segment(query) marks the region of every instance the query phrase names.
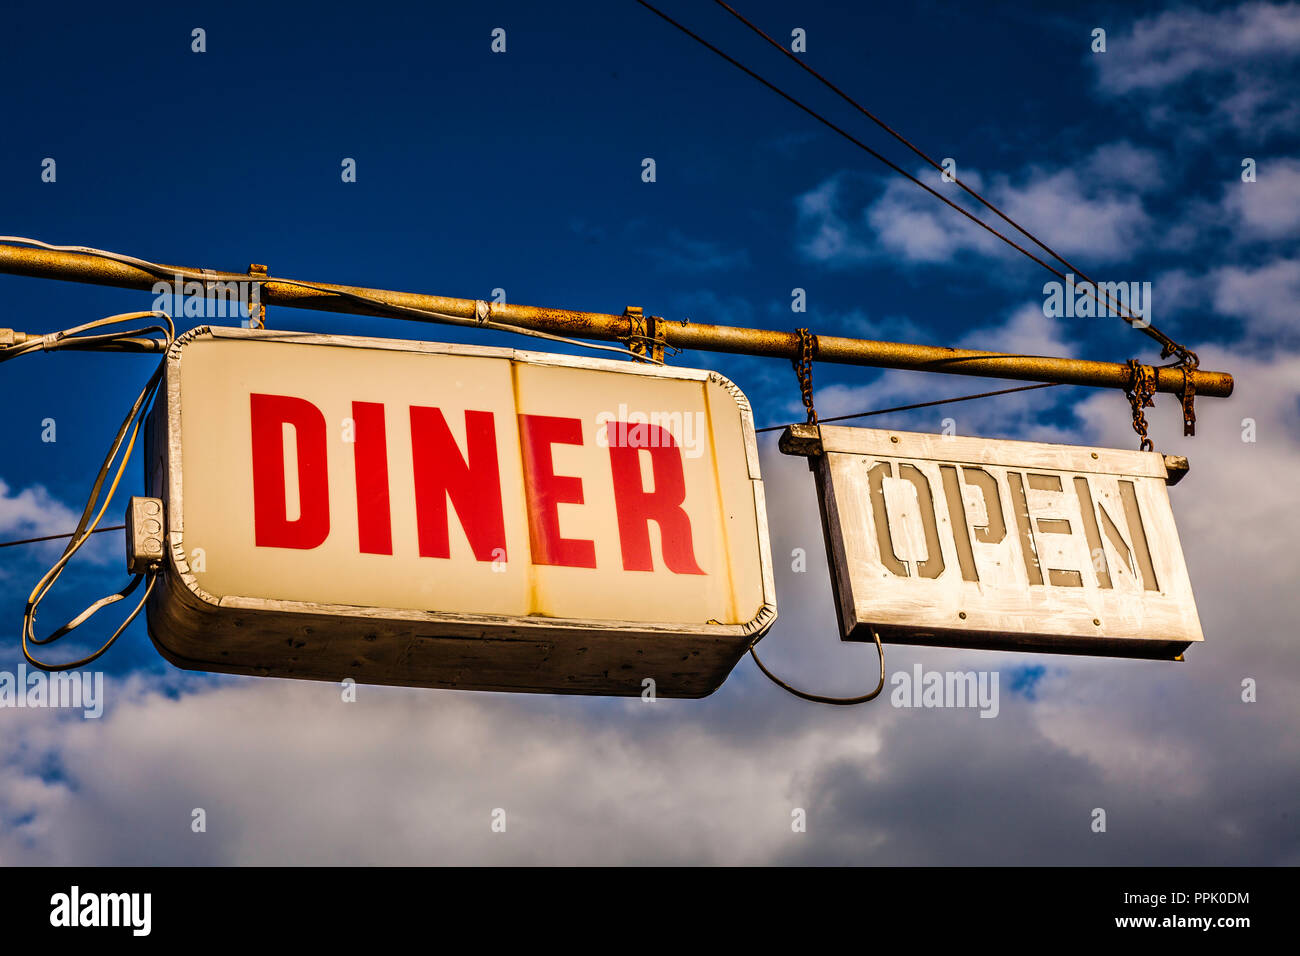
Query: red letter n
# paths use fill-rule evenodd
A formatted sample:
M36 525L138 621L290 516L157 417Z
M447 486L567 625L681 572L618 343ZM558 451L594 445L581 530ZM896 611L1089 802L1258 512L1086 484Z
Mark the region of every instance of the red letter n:
M462 456L440 410L435 407L411 406L410 412L419 550L421 557L450 558L448 516L448 498L455 508L476 559L484 562L504 558L506 543L494 422L492 412L468 410L464 412L466 432L466 455Z

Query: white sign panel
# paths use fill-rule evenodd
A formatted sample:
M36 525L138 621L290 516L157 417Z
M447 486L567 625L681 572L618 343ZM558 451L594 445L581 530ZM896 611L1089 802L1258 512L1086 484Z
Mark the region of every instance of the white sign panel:
M749 404L737 388L716 373L478 347L205 328L183 337L169 355L165 406L155 413L150 461L154 495L165 499L170 547L166 586L150 608L151 629L162 652L183 666L324 679L517 690L698 696L712 691L775 614L763 497Z
M782 438L782 451L809 456L814 462L842 633L847 639L868 640L873 625L884 640L904 643L1172 659L1203 637L1168 497L1165 459L1153 453L831 426L793 426Z

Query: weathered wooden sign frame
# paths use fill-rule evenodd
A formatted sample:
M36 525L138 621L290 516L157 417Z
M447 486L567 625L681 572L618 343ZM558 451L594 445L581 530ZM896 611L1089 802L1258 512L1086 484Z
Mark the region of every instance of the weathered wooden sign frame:
M815 474L838 617L844 640L869 640L873 626L884 640L896 643L1174 660L1203 636L1166 488L1172 476L1164 456L1154 453L832 426L796 425L782 433L781 451L807 457Z
M614 695L705 696L718 687L752 642L776 620L776 601L757 448L749 402L734 384L714 372L484 347L283 332L201 327L181 337L168 353L162 397L149 418L145 465L149 494L165 501L168 546L159 583L148 605L149 634L166 659L183 668L269 676L482 690ZM619 571L621 605L646 615L622 620L553 616L549 614L471 613L269 598L266 593L212 593L204 588L204 573L193 566L195 544L186 534L187 485L183 452L203 446L194 424L206 420L181 400L186 354L199 343L254 342L263 350L284 346L340 348L513 363L515 367L570 369L697 385L710 412L709 442L723 445L713 429L725 425L728 475L711 477L734 524L723 513L708 515L733 535L752 524L753 540L728 543L745 552L744 567L720 569L731 576L748 575L743 593L756 596L753 608L736 607L737 620L672 620L673 611L655 594L654 575ZM243 389L246 416L248 382L233 381L231 389ZM722 452L710 448L716 473ZM431 377L445 367L429 362ZM440 565L429 559L430 574Z

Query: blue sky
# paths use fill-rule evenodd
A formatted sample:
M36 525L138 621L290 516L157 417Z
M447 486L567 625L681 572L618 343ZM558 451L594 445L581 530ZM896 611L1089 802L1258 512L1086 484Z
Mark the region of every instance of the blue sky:
M1203 401L1197 439L1183 439L1172 396L1150 412L1159 449L1191 457L1193 475L1173 492L1209 641L1184 667L895 649L889 667L1001 667L1011 701L998 721L888 710L830 714L780 697L746 662L710 701L672 705L649 725L623 703L376 689L354 731L275 732L289 716L332 706L330 688L180 674L158 658L139 622L102 662L114 688L102 723L0 711L18 729L1 752L0 861L43 852L65 862L293 862L325 859L313 839L343 820L321 805L297 835L265 840L279 818L203 769L215 761L279 794L303 792L337 760L387 776L394 818L431 775L448 810L424 836L356 844L366 861L410 861L413 846L439 859L896 862L1229 862L1297 862L1296 821L1280 804L1296 784L1294 686L1292 508L1274 479L1300 460L1295 305L1300 286L1300 129L1296 85L1300 8L1295 4L1026 4L798 5L754 1L739 8L779 38L806 29L808 61L996 201L1097 279L1153 282L1154 323L1240 379L1230 403ZM673 318L1121 361L1158 354L1118 319L1048 320L1041 312L1045 271L975 233L953 213L631 2L422 6L237 5L192 9L145 5L6 9L0 43L8 80L0 163L0 232L222 270L266 262L275 276L479 298L503 287L510 302L613 312L631 304ZM0 378L10 432L0 464L0 539L70 530L109 437L155 360L67 353L8 362ZM764 648L802 682L849 694L871 675L866 650L837 643L823 562L798 577L784 570L792 547L822 553L811 484L801 462L785 460L765 447L782 618ZM1135 446L1122 395L1060 389L868 421L933 432L951 415L962 434ZM939 178L711 4L664 1L665 8L936 186ZM152 304L149 294L2 276L8 326L42 332ZM155 834L150 849L102 834L108 820L147 835L152 824L132 807L133 783L90 776L108 751L145 775L180 760L152 815L224 800L229 810L201 843ZM832 415L981 390L980 380L816 366L818 409ZM690 352L674 362L721 370L750 394L760 426L800 418L799 394L787 362ZM271 307L270 327L520 346L519 338ZM124 581L118 536L105 534L41 612L47 629ZM1040 806L1017 823L1002 814L1036 787L1066 802L1130 804L1132 833L1105 846ZM18 666L17 626L28 589L58 550L0 551L0 670ZM496 799L490 786L509 789L537 829L507 847L481 845L455 820ZM548 775L508 769L512 747L553 752L555 766L593 781L599 796L576 805ZM760 836L776 805L814 807L819 824L802 846ZM716 808L734 800L711 766L772 800L735 815L748 829L718 824ZM648 785L661 830L623 805L628 779L677 779L677 797ZM424 742L371 754L365 734L429 722ZM1240 679L1269 672L1277 682L1248 718L1238 717ZM1229 785L1243 776L1259 785L1256 799L1233 802ZM486 787L447 783L486 759ZM1183 825L1152 814L1157 795L1189 817ZM441 737L456 725L498 758ZM157 727L220 728L182 741ZM1242 767L1242 741L1273 755ZM939 822L961 812L974 823L962 834ZM1180 749L1188 726L1204 732L1201 748ZM793 288L806 289L808 313L790 312ZM1240 440L1245 417L1259 422L1258 443ZM193 28L206 29L207 53L190 52ZM340 181L344 157L357 160L357 183ZM489 51L494 27L506 29L506 53ZM1107 30L1107 52L1090 52L1094 28ZM44 158L56 159L57 182L40 181ZM41 442L43 419L56 420L58 441ZM1242 159L1256 160L1257 181L1242 183ZM640 178L645 157L656 160L656 182Z

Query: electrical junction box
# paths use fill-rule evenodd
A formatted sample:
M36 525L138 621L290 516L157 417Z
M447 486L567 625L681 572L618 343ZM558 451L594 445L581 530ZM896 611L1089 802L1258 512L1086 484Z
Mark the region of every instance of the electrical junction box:
M162 499L134 496L129 499L125 517L126 552L128 572L133 575L143 573L159 565L164 555L164 516Z

